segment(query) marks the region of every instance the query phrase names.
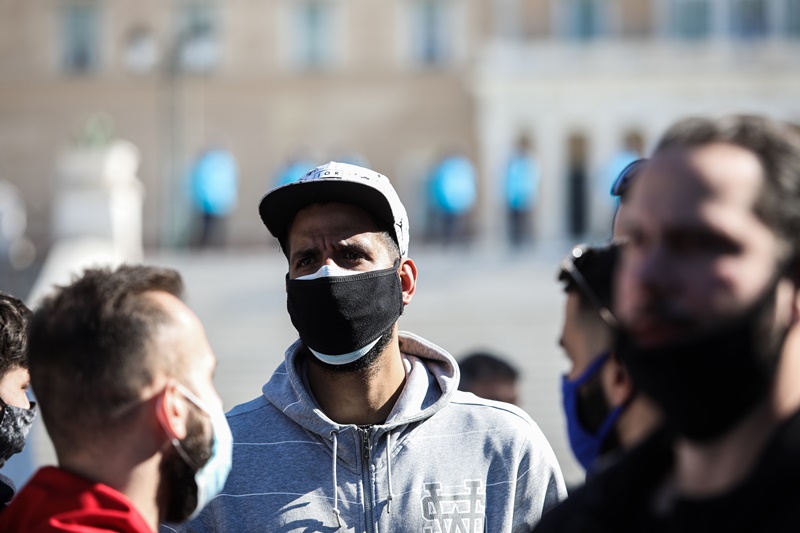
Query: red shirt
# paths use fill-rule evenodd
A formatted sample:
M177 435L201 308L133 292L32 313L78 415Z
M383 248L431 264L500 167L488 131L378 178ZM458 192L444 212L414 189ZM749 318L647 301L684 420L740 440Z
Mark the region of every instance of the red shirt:
M154 533L127 497L108 486L85 478L55 467L44 467L37 472L0 515L0 533L45 533L58 532L81 533Z

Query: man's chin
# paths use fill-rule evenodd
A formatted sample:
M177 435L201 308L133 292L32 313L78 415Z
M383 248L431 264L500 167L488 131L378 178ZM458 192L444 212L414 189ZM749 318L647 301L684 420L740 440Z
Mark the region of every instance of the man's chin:
M314 364L322 368L326 373L333 374L343 374L362 373L371 370L375 365L385 346L381 348L381 341L363 356L356 360L342 365L336 365L321 361L312 354L308 352ZM380 351L375 349L380 347Z
M308 349L307 352L312 361L326 372L332 374L340 374L363 373L368 372L374 369L380 357L393 339L392 331L393 326L383 332L376 344L362 357L352 362L340 365L329 364L318 359Z

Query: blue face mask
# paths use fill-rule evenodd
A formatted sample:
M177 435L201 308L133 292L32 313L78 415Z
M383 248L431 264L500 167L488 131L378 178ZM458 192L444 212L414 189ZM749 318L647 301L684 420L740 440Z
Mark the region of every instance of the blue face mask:
M565 374L562 378L562 399L567 422L568 433L570 444L574 454L585 470L590 470L600 456L604 442L614 428L615 424L625 408L625 404L618 406L611 411L602 423L596 433L592 433L585 428L579 418L579 405L581 398L579 388L595 375L610 357L610 353L603 353L579 376L573 380L569 380Z
M195 481L197 488L197 504L195 510L188 519L190 520L198 515L205 505L222 491L232 465L232 450L233 438L221 404L216 403L211 407L182 385L178 384L178 388L183 395L209 416L213 433L212 450L210 459L195 472ZM183 449L179 441L172 440L179 453L190 466L194 466L191 460Z

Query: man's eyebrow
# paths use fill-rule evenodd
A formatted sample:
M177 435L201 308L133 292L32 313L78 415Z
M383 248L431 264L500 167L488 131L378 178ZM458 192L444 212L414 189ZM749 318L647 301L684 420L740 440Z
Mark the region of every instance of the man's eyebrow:
M339 246L342 250L349 251L356 251L361 252L367 254L369 251L369 247L358 241L346 240L348 241L340 241Z
M291 256L292 260L303 257L307 257L316 253L316 249L312 247L308 247L306 248L302 248L294 252L292 252Z
M726 232L724 228L713 227L697 222L690 222L668 228L665 231L666 238L671 240L690 239L711 245L722 246L732 250L738 250L740 246L736 239Z

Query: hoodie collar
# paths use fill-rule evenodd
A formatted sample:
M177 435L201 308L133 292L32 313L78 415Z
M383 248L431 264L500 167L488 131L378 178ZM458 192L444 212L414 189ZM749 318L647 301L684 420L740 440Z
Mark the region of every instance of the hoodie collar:
M398 336L407 376L404 388L384 424L375 427L390 429L428 418L447 404L453 392L458 388L459 370L454 358L443 349L414 334L400 331ZM265 397L288 417L306 429L327 439L331 431L340 431L349 426L336 423L323 412L308 387L299 358L303 350L303 343L298 339L285 351L285 361L277 368L272 377L262 390Z

